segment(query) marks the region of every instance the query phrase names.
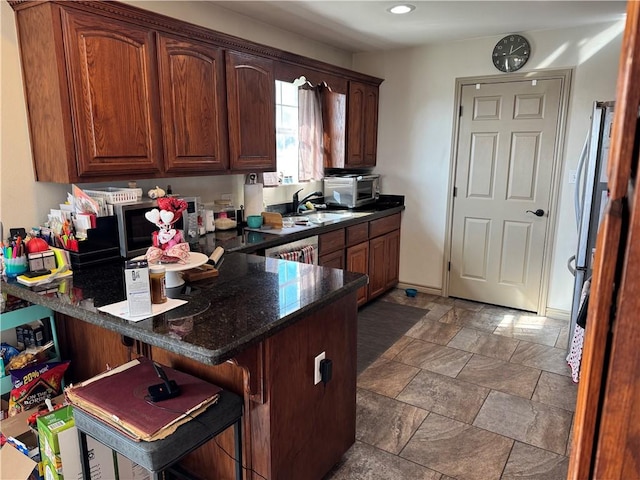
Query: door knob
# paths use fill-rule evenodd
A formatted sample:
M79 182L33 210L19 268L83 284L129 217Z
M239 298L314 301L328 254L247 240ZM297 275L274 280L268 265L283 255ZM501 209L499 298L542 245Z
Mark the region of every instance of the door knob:
M532 213L537 216L540 217L541 217L545 214L544 210L540 209L535 210L537 211L527 210L526 213Z

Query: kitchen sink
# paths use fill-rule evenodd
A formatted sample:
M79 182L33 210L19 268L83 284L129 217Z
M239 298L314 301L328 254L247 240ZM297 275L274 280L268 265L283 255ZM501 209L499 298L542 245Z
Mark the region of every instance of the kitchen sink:
M315 211L305 214L299 213L296 215L292 213L288 213L282 214L283 220L283 228L262 227L258 228L246 228L247 230L256 231L277 235L285 235L295 233L306 230L312 230L320 226L333 224L351 218L357 218L371 214L373 212L333 211L328 212L324 211Z
M311 223L323 223L332 221L341 220L348 218L352 216L351 212L318 212L306 215Z
M306 222L317 223L321 223L345 219L353 216L352 212L347 211L343 212L324 212L317 211L307 214L300 213L296 215L292 214L284 214L282 218L288 219L297 224L301 224Z

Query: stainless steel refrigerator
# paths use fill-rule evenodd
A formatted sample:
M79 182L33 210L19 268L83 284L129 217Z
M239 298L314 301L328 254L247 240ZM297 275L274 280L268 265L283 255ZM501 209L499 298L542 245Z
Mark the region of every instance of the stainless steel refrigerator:
M578 240L576 254L569 259L568 267L575 277L571 316L571 331L573 334L581 302L581 295L584 282L591 277L594 257L597 233L608 200L607 177L607 164L614 111L614 102L609 102L595 102L592 113L591 126L587 136L577 168L575 199L576 224L578 229Z

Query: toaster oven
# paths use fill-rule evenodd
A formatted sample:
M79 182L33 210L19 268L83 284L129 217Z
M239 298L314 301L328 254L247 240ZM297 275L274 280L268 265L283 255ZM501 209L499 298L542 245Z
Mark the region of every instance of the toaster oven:
M324 201L329 206L337 206L349 208L356 208L368 204L376 202L379 197L379 186L380 176L376 174L349 174L343 175L326 177L323 179L324 191Z

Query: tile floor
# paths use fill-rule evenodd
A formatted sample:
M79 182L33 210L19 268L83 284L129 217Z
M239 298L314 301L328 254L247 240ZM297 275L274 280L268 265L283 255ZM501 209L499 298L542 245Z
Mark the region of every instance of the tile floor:
M537 479L542 480L565 479L567 474L569 441L577 390L564 359L569 333L568 323L515 310L419 293L416 298L409 298L398 288L379 300L426 309L425 315L358 377L356 443L324 480L412 479L447 480Z

